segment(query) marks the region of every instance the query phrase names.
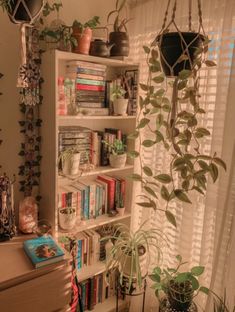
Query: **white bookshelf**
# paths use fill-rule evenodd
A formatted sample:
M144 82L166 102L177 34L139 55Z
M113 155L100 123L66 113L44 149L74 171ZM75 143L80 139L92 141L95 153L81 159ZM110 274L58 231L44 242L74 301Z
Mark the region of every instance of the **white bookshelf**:
M132 181L128 177L134 170L133 160L129 160L124 168L98 167L91 171L80 174L76 176L63 176L58 170L57 164L58 150L58 135L59 127L69 125L87 127L93 130L101 131L105 128L114 128L121 129L122 133L129 134L135 130L136 120L136 116L85 116L81 115L73 116L57 116L57 96L58 92L57 83L59 76L65 76L66 61L77 60L92 62L107 65L107 71L108 79L113 79L116 74L124 72L126 70L138 69L138 65L134 63L111 59L82 55L54 50L45 52L42 57L42 75L44 82L42 87L43 103L41 107L40 117L43 121L43 125L41 130L42 142L41 148L42 152L41 173L40 190L42 197L40 208L40 218L49 220L52 225L54 235L58 238L67 234L75 234L84 230L99 227L103 225L121 221L131 225L131 216L133 212L134 186ZM58 188L64 184L68 185L75 180L84 178L95 179L98 174L107 174L126 178L126 208L124 216L109 217L108 215L104 215L100 216L95 219L91 219L82 224L78 222L70 232L66 232L60 229L58 225L58 215L57 200ZM104 263L78 271L78 279L82 280L104 271ZM110 298L103 303L96 305L94 311L111 312L115 306L115 298ZM127 148L130 150L134 148L134 141L128 140Z

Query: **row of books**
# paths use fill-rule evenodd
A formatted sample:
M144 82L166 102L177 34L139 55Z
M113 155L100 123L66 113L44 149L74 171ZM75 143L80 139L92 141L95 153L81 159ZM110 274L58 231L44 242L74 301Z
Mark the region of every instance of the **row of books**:
M59 189L58 198L58 209L62 209L67 207L71 207L75 209L77 213L78 219L86 220L99 217L100 216L108 213L121 205L124 205L125 201L126 185L126 180L122 178L117 177L113 177L106 175L98 175L96 180L84 179L78 182L74 182L73 184L65 186L61 186Z
M108 282L107 284L106 273L101 273L83 281L79 283L79 289L81 308L80 306L80 311L91 310L93 310L96 304L104 302L104 301L110 297L115 295L115 270L109 278L109 284Z
M120 129L112 128L105 128L104 131L93 131L90 129L81 127L64 126L59 128L58 141L59 146L58 147L59 153L60 153L71 147L75 147L81 153L80 164L81 165L88 163L92 163L95 167L100 166L109 166L109 156L110 150L108 146L103 143L104 140L109 143L113 143L115 139L121 139L126 146L127 136L122 133Z

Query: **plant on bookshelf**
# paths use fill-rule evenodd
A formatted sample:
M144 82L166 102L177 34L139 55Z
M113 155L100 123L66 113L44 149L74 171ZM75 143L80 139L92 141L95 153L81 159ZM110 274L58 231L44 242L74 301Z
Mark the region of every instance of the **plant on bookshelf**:
M59 223L60 227L64 230L72 230L74 227L76 223L76 209L68 206L68 207L63 208L59 208L58 212L59 214Z
M61 151L58 159L59 165L61 164L63 174L67 175L71 175L78 174L79 170L80 160L81 153L80 155L80 150L79 146L76 145L68 148L67 148L63 151Z
M124 88L120 85L114 85L114 86L111 91L111 98L113 101L114 116L115 115L126 115L128 103L128 99L124 98L126 92Z
M127 155L126 150L126 146L121 139L114 139L114 142L102 141L109 149L110 153L109 156L110 166L114 168L124 168L126 163Z

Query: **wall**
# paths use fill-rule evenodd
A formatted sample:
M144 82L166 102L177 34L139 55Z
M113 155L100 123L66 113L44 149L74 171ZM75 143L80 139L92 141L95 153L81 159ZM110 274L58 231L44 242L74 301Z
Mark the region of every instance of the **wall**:
M11 176L15 173L18 181L18 167L21 163L21 158L18 154L20 149L20 143L22 140L20 133L19 121L21 117L21 114L19 110L19 98L18 91L16 87L17 73L20 59L19 48L19 38L20 40L19 26L12 24L9 20L7 14L0 9L0 72L4 74L4 76L0 81L0 90L3 94L0 98L0 128L2 129L2 133L0 133L0 139L3 139L3 143L0 147L0 163L3 167L2 170ZM115 0L62 0L63 6L61 10L60 17L66 24L71 25L74 19L78 19L82 22L85 22L95 15L100 16L102 26L105 26L107 14L115 7ZM19 185L17 182L15 185L15 206L18 211L18 204L23 195L18 192ZM56 18L55 14L52 18Z

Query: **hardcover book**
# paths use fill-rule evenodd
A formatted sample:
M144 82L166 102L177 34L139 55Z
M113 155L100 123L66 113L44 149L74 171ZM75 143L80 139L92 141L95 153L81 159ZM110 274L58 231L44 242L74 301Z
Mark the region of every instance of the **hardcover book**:
M64 259L64 253L63 251L57 244L51 236L41 236L43 237L39 237L24 241L23 243L23 247L27 255L30 259L35 268L37 268L54 263L60 261Z

